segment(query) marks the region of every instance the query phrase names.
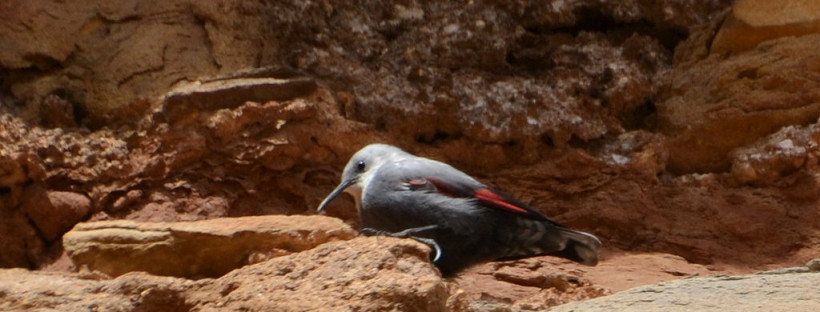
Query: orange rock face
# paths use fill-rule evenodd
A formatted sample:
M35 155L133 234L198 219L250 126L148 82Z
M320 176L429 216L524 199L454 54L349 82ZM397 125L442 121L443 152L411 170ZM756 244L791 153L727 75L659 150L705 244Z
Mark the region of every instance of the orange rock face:
M666 1L518 1L424 2L218 1L7 1L0 2L0 205L0 266L55 271L59 273L1 271L26 286L0 285L4 294L41 294L42 306L81 310L96 304L104 310L279 309L275 300L291 292L308 298L338 291L328 308L363 302L360 306L412 307L416 310L538 309L692 274L739 273L800 265L820 254L820 231L817 150L820 113L820 37L814 32L780 32L813 23L808 10L795 14L761 12L765 1L737 1L730 13L728 0ZM67 258L66 232L79 222L126 220L138 228L147 222L181 222L264 215L308 215L339 180L340 169L354 151L374 141L394 144L416 154L445 161L570 226L598 235L606 247L600 267L582 269L545 257L479 265L450 280L442 280L428 263L423 245L384 238L357 239L318 246L251 265L238 261L206 275L213 279L191 280L117 271L115 279L87 271L81 277L95 280L85 285L70 271L80 269ZM326 212L357 229L357 213L350 199L334 202ZM67 294L51 296L34 284L54 277ZM26 296L0 299L0 309L23 307ZM296 311L317 308L306 300L291 303ZM783 8L805 8L812 3L794 0ZM745 35L750 31L767 35L764 39Z
M682 63L665 78L669 80L660 93L658 107L658 124L660 131L671 138L669 169L679 173L701 173L727 171L730 162L729 153L732 149L747 145L786 126L793 125L805 125L816 122L820 114L820 62L820 58L814 51L820 47L820 34L798 37L789 37L763 44L757 49L725 58L714 54L700 61L692 63Z

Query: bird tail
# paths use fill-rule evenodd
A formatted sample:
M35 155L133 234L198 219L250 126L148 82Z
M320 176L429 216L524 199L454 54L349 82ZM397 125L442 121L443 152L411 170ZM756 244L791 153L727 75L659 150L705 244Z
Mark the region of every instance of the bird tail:
M602 245L601 241L591 234L564 227L551 221L547 221L517 218L515 223L510 223L513 228L501 228L501 233L510 233L501 253L501 259L513 259L538 255L550 255L565 258L586 265L593 266L598 263L599 251Z
M566 228L559 228L560 234L564 237L565 243L565 248L556 252L549 254L552 255L568 259L585 265L592 266L597 265L599 256L599 250L602 245L601 241L591 234Z

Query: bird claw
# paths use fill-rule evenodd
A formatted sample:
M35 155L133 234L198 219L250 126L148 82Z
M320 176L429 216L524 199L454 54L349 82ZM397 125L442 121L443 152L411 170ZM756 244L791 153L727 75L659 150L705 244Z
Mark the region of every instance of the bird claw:
M415 234L431 230L437 229L438 225L430 225L426 226L406 229L402 231L394 233L389 232L372 228L361 228L360 233L367 236L380 235L398 238L410 238L427 245L434 251L432 262L437 262L440 258L442 254L442 249L436 241L430 238L418 237L413 235Z
M435 225L431 225L420 227L406 229L400 232L394 233L395 237L413 237L413 235L423 232L434 230L438 228L438 225L433 224Z
M411 236L408 238L411 238L417 241L427 245L433 249L434 255L432 261L434 263L436 263L440 258L442 254L442 251L439 245L435 240L428 238L426 238Z

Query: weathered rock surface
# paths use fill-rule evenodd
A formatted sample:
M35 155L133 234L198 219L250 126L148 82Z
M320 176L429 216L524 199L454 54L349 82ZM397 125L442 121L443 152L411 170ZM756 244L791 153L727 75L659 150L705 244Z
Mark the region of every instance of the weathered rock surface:
M501 271L494 276L542 288L541 292L515 303L493 300L491 287L482 298L473 299L457 286L448 284L465 282L458 279L443 281L427 260L430 249L414 241L382 237L370 237L329 243L310 250L273 259L241 268L215 279L190 280L179 278L154 276L141 272L129 273L110 280L92 273L74 274L29 271L21 269L0 270L0 310L9 311L50 309L64 311L95 309L110 311L211 311L237 310L258 311L304 311L350 309L368 311L527 311L544 309L561 302L554 294L562 292L573 293L583 289L590 290L595 288L576 288L578 283L587 283L569 275L555 274L548 276L520 276ZM730 276L692 277L634 288L604 297L551 307L549 311L735 311L761 310L770 311L815 311L820 304L820 296L814 289L820 278L816 263L809 267L763 272L754 275Z
M163 116L171 121L183 118L185 113L203 110L232 109L240 106L246 102L284 101L296 98L308 96L316 91L316 82L309 78L280 79L267 77L251 78L232 77L216 78L204 81L197 81L179 85L163 97ZM247 75L260 75L266 72L251 72Z
M800 0L784 2L775 2L763 0L739 0L734 3L730 14L717 33L711 46L711 53L722 53L726 52L739 53L753 48L761 42L777 38L791 36L799 36L814 33L820 33L820 3L812 0Z
M201 302L198 306L206 310L240 310L249 308L253 310L305 311L349 309L365 311L446 311L448 294L446 285L428 259L430 250L425 246L412 240L381 237L370 237L350 241L329 243L299 254L277 258L270 261L236 270L200 289L193 298ZM222 293L216 300L211 299L214 293ZM260 297L260 291L267 294Z
M1 269L0 277L0 311L168 311L187 311L184 300L178 294L197 283L183 279L150 275L142 272L132 273L113 280L102 280L99 276L49 272L31 271L23 269Z
M820 49L820 33L798 37L790 37L773 40L745 53L725 58L718 55L711 55L701 61L682 63L666 77L667 81L659 93L658 112L658 126L661 132L670 137L668 170L678 173L699 173L728 171L730 162L729 154L732 149L747 145L786 126L810 124L820 118L820 55L814 52Z
M52 1L11 1L4 4L0 30L5 33L0 63L12 82L10 89L15 98L27 102L27 119L38 120L39 103L50 95L57 95L88 115L73 117L99 125L133 101L162 95L175 83L262 67L291 68L327 81L356 98L345 109L346 117L370 123L388 131L424 140L463 136L482 142L502 144L512 140L538 142L542 136L561 146L574 136L589 141L617 131L621 122L632 122L636 113L653 93L652 78L670 58L670 48L692 25L705 20L730 1L713 0L644 2L635 0L615 2L580 0L553 5L523 1L481 1L465 6L458 2L400 3L359 1L348 3L306 1L267 3L224 1L219 4L182 0L115 3L94 0L81 5Z
M817 166L820 143L820 123L816 122L807 126L791 126L785 127L771 135L760 139L753 144L733 150L731 154L732 163L731 168L732 175L741 183L749 183L759 185L764 185L788 176L802 169L812 169Z
M52 242L70 229L79 222L88 217L90 210L90 200L82 194L72 192L48 191L38 185L32 185L23 192L23 201L21 207L21 211L31 219L48 242Z
M775 274L740 276L698 277L639 287L609 296L581 302L576 302L552 308L547 311L717 311L817 311L820 307L820 294L815 290L820 280L820 273L787 273L785 274Z
M0 310L9 311L48 309L62 311L100 310L113 311L303 311L355 309L359 311L447 311L448 288L436 270L428 261L430 248L414 241L380 237L371 237L325 244L310 250L243 267L217 279L203 279L195 281L180 278L162 277L139 272L126 274L110 280L91 274L60 274L28 271L20 269L0 270Z
M314 186L336 184L336 174L324 164L334 158L333 151L352 152L358 146L380 135L362 136L373 132L360 124L346 122L337 116L338 106L327 89L316 90L313 80L295 78L291 80L277 80L263 92L264 96L308 95L303 99L267 103L226 101L200 107L189 106L187 111L177 109L193 98L211 96L212 101L240 95L246 87L193 88L172 93L174 100L163 106L162 102L154 104L138 102L128 108L138 123L118 130L106 129L92 132L76 129L49 129L28 125L21 119L4 113L0 119L0 200L5 217L0 224L0 231L18 239L2 240L9 252L0 256L4 266L36 267L48 260L42 256L48 248L34 249L37 245L47 247L75 223L83 219L102 220L121 218L148 221L198 220L219 217L302 212L317 205L323 193ZM39 196L24 196L24 190L62 196L69 195L85 201L53 201ZM45 213L55 203L74 210ZM339 137L326 135L328 127L334 129ZM268 84L272 79L258 78ZM227 83L249 79L237 78ZM293 91L293 86L305 87Z
M225 218L188 222L164 223L140 223L124 220L80 223L63 236L63 245L66 252L76 266L116 276L135 271L142 271L157 275L185 277L217 277L245 265L284 255L309 249L330 241L352 239L356 233L339 219L319 216L259 216L255 217Z

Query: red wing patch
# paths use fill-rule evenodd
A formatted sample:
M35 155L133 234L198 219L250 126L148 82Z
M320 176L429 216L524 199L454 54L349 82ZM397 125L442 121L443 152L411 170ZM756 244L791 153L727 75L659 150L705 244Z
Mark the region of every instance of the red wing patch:
M407 182L411 187L422 187L426 185L427 183L426 181L422 180L418 180L414 179Z
M470 188L454 186L446 183L438 179L426 177L426 180L436 187L437 192L446 196L468 198L476 198L481 204L490 208L502 210L532 219L544 221L549 219L525 205L508 196L503 195L487 188L481 188L475 191Z
M413 180L408 180L402 183L410 190L414 190L412 191L420 190L424 189L429 185L427 181L423 179L411 179Z
M512 212L526 214L530 214L530 212L526 209L510 203L505 200L504 198L490 190L485 188L476 191L474 195L479 200L487 202L495 206Z

